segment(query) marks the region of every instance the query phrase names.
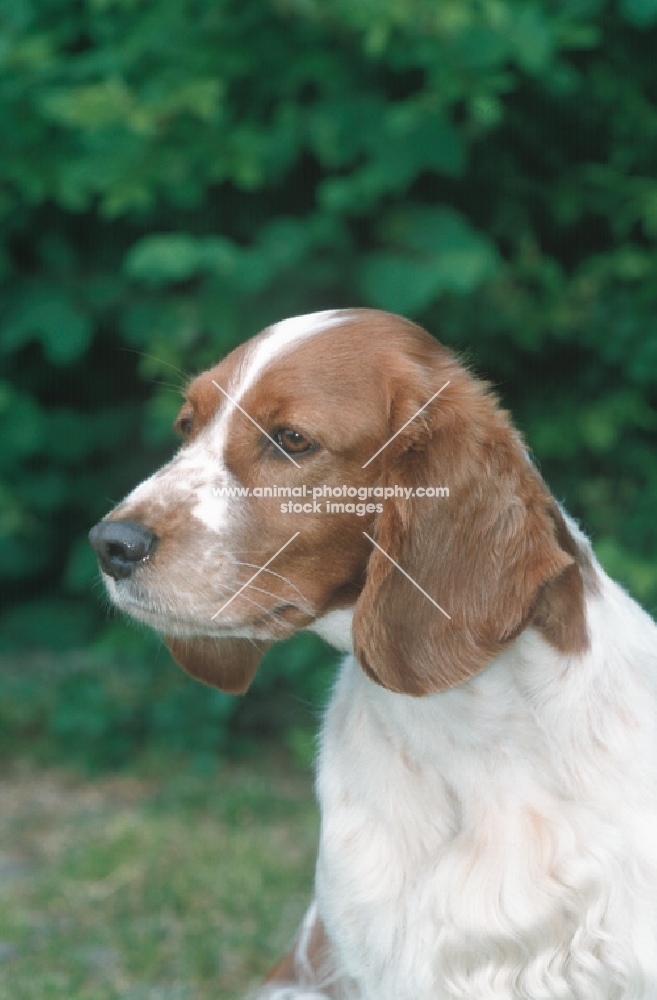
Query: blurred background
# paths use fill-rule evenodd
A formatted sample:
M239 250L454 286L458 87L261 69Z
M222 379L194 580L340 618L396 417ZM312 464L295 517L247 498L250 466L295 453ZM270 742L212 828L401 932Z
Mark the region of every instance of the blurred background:
M581 522L606 568L654 614L657 606L657 0L10 0L0 11L0 998L228 998L241 996L285 945L310 893L316 823L308 773L317 721L333 676L335 656L320 642L302 636L271 651L247 700L234 699L192 681L173 665L158 638L110 612L86 538L89 528L177 447L170 429L186 379L274 320L315 309L365 305L397 311L421 323L494 384L522 431L555 494Z

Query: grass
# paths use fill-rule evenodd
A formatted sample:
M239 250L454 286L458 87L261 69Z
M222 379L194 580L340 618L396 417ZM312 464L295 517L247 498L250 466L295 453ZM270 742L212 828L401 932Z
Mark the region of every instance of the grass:
M27 762L5 764L0 772L0 1000L237 1000L248 995L286 948L310 898L318 826L309 775L272 756L247 762L219 764L215 772L201 776L179 765L143 765L139 772L90 778L59 768L40 769Z

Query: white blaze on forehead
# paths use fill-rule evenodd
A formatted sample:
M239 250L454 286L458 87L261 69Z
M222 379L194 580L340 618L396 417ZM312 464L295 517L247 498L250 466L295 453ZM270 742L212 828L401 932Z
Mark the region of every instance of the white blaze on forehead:
M191 450L204 453L203 467L207 469L207 483L195 489L196 497L192 514L214 533L228 535L239 518L241 500L214 495L212 486L230 486L237 487L241 485L225 468L223 457L228 438L231 420L237 409L217 387L218 404L224 402L219 408L219 415L204 430ZM343 322L347 315L346 311L328 310L287 319L272 326L268 334L253 346L241 366L241 376L226 390L235 402L240 404L245 394L271 362L300 341L316 333Z
M242 486L226 468L223 457L229 431L230 419L236 408L217 389L218 403L225 402L225 406L218 405L219 414L201 433L194 443L184 448L165 466L138 486L125 498L124 503L131 504L144 502L162 509L190 498L192 515L214 534L229 536L240 516L240 500L238 495L222 495L222 487L236 489ZM242 367L242 376L235 387L231 387L230 395L238 402L272 361L299 342L314 334L345 321L348 315L347 311L327 310L283 320L271 327L267 335L251 348Z
M327 310L290 318L273 325L268 335L255 344L250 354L246 358L242 376L231 395L239 402L272 361L303 340L313 335L345 321L348 314L346 310Z

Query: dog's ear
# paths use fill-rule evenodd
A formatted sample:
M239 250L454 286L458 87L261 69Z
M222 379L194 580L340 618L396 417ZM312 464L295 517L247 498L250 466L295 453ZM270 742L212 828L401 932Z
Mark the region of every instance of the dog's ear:
M556 505L526 453L520 438L488 389L452 361L449 384L441 395L381 452L381 485L416 491L418 487L448 487L449 496L395 498L386 500L374 528L374 542L363 589L355 609L353 631L356 656L366 673L389 690L419 696L456 686L486 666L539 613L551 624L551 633L575 644L586 641L580 573L564 539L568 535ZM405 389L404 414L418 408L437 390L446 370L443 357L437 379L420 391ZM556 630L555 615L573 620Z
M165 640L176 662L193 677L209 685L231 694L243 694L251 684L263 655L272 643L258 642L237 638L217 638L207 637L187 639L165 636Z

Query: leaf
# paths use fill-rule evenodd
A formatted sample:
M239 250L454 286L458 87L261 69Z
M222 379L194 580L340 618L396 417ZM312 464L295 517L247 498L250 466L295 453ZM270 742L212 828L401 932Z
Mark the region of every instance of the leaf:
M386 117L387 131L382 135L383 143L379 154L395 182L399 178L407 183L424 170L432 169L447 176L458 177L463 173L466 163L465 147L461 135L443 115L414 101L408 101L392 106Z
M379 308L407 315L416 315L429 305L442 289L441 282L434 263L392 253L380 252L367 255L361 264L359 276L361 290L368 302Z
M91 341L92 329L90 318L63 292L47 285L36 286L19 299L5 327L0 348L3 352L8 353L35 339L41 342L45 353L50 361L61 366L75 360L85 353Z
M639 28L647 27L653 24L657 19L657 0L620 0L620 10L622 14L629 23Z
M540 7L535 3L521 2L510 9L508 30L516 61L527 73L537 74L546 69L553 56L556 46L556 39L553 27Z
M47 93L42 102L43 110L48 117L65 125L83 128L100 128L124 123L132 111L133 99L129 89L123 80L110 77L100 82Z
M194 276L202 266L202 255L200 251L198 238L182 233L147 235L132 246L126 257L124 267L125 272L132 278L154 286L188 279Z
M580 431L583 442L594 452L605 453L610 451L630 429L641 428L654 431L657 427L657 415L642 394L629 388L622 388L610 393L602 400L582 409L580 416Z
M240 262L240 249L228 239L217 237L198 238L186 233L153 234L144 237L131 247L125 258L124 270L132 278L154 287L173 282L188 280L203 271L213 271L228 276L236 271Z
M473 229L458 212L447 208L416 205L403 211L391 213L382 229L382 233L397 249L372 253L364 258L360 271L360 286L369 302L382 308L414 315L425 308L443 292L468 293L485 280L493 276L498 269L499 261L495 247L484 235Z
M8 460L32 456L42 451L46 440L47 428L46 416L36 401L29 395L17 392L7 383L1 382L0 387L0 434L3 456Z

